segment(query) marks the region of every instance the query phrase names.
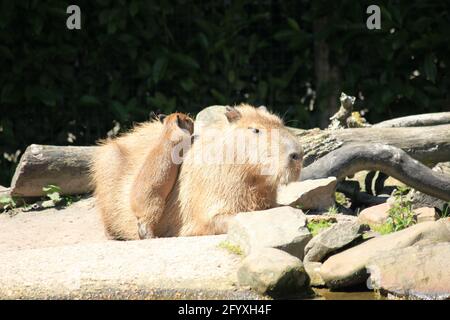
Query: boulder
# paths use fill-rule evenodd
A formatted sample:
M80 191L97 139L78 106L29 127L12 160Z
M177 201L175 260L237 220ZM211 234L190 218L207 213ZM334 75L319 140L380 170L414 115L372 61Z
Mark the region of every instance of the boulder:
M428 245L417 245L387 252L379 255L368 262L367 269L370 274L370 283L373 288L385 294L390 294L396 297L411 299L450 299L450 242L443 242L443 243Z
M390 204L386 203L381 204L369 207L361 211L358 217L358 220L363 224L367 224L371 226L379 226L383 224L388 220L389 214Z
M229 226L227 240L229 242L240 247L246 256L258 248L262 248L267 247L280 249L289 253L300 259L303 259L305 246L312 236L306 226L306 217L302 211L291 207L285 206L259 211L239 213L232 221Z
M411 201L413 208L418 208L426 206L427 207L433 207L437 208L442 211L445 207L446 206L446 202L442 200L423 193L419 191L411 190L408 196Z
M315 262L307 261L306 260L302 263L304 263L304 267L307 274L308 274L310 286L316 287L320 287L325 286L325 283L320 274L320 269L323 263L319 262Z
M313 209L326 209L335 204L335 192L337 181L335 177L327 177L329 178L308 180L293 182L282 186L278 189L277 196L277 203L281 205L294 206L298 206L302 209L306 210Z
M408 197L412 204L413 208L428 207L434 207L442 211L446 208L447 202L443 200L434 197L413 189L408 193ZM432 170L450 176L450 162L437 163L439 164L434 166Z
M368 276L365 267L371 259L382 253L407 247L416 244L434 243L450 241L450 231L446 223L441 220L433 222L424 222L394 233L374 238L330 257L323 264L320 270L320 274L328 287L335 288L350 286L364 282Z
M357 222L341 222L333 224L333 225L320 233L309 242L305 248L305 253L304 262L322 262L326 257L348 245L354 241L361 238L364 228L365 227Z
M429 221L436 221L439 217L436 212L435 208L431 207L420 207L422 208L415 209L414 212L416 218L418 223Z
M307 277L301 260L281 250L270 248L261 248L253 252L243 260L242 264L237 273L238 281L241 286L248 286L260 293L270 295L274 297L280 297L302 292L307 286Z

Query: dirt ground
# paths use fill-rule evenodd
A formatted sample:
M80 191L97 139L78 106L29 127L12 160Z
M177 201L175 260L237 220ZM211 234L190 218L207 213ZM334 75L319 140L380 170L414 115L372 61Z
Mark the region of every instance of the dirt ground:
M94 206L94 202L92 198L83 199L64 209L58 209L52 208L39 211L25 212L21 212L13 216L6 214L0 214L0 252L16 250L30 249L68 245L73 244L102 242L107 240L104 234L102 224Z

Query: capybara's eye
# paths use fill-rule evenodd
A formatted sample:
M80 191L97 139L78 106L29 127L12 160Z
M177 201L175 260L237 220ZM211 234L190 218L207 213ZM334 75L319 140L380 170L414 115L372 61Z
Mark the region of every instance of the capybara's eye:
M249 127L248 129L249 129L254 133L258 134L260 131L258 128Z

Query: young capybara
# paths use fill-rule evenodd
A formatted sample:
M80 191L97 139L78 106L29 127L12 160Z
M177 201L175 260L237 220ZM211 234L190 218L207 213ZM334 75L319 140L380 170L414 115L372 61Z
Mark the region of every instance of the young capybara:
M212 125L199 133L191 147L185 154L175 184L161 205L163 209L152 229L153 235L159 237L204 235L226 233L230 219L239 212L267 209L276 206L276 193L279 185L299 180L302 165L303 151L297 139L284 125L280 118L261 107L257 108L243 104L236 107L227 107L225 114L226 120L217 125ZM93 172L97 205L102 215L108 235L115 239L139 239L138 222L131 204L134 196L133 186L137 183L143 188L145 184L156 185L153 179L163 177L158 173L144 181L138 182L138 170L145 161L148 152L161 142L163 125L155 122L149 122L141 125L128 134L104 144L99 149L94 157ZM140 199L141 204L152 203L152 200Z
M116 139L103 142L103 144L95 154L92 169L93 180L95 184L95 194L97 202L108 236L115 239L129 239L128 234L122 234L121 229L115 226L122 216L120 212L112 208L115 204L122 205L122 210L131 209L136 219L138 230L138 235L140 239L150 238L154 237L154 228L158 223L164 210L166 198L176 182L181 161L177 160L183 154L175 154L177 145L183 143L189 147L193 130L193 120L185 114L179 113L174 113L168 116L160 116L158 120L154 120L143 124L127 134ZM135 140L141 138L147 139L146 135L147 131L154 132L153 142L149 144L144 141L140 142ZM114 198L122 191L129 192L129 199L120 199ZM128 148L137 144L148 147L146 155L145 150ZM120 180L124 189L119 185L115 185ZM119 179L115 181L111 180L113 176ZM108 178L108 173L113 175Z

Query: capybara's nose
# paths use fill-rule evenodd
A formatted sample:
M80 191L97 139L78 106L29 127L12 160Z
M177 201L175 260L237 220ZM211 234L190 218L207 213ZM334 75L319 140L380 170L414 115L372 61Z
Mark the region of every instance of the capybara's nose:
M302 160L302 156L301 154L297 152L294 152L289 154L289 159L296 161Z

